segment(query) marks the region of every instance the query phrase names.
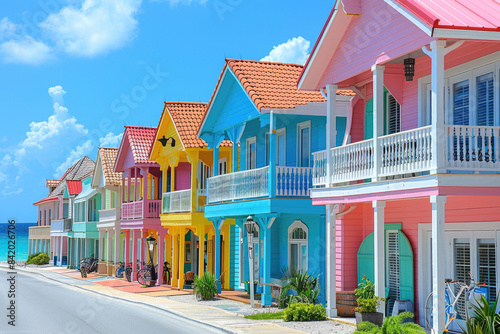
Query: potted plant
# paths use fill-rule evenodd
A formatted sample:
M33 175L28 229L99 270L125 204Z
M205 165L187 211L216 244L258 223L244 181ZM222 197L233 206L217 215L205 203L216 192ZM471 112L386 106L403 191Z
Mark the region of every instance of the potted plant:
M382 326L383 322L383 313L377 311L377 309L385 299L375 296L375 288L374 283L370 281L363 275L362 282L358 286L355 292L357 299L357 306L355 310L356 323L359 324L364 321L367 321L374 324L378 326Z
M244 282L245 286L245 290L250 296L250 284L249 280L247 280ZM256 293L257 283L258 282L254 282L254 293Z

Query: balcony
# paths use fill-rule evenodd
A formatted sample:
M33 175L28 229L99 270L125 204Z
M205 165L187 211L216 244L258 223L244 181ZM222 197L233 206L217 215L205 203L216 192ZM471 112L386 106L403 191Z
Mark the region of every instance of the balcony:
M469 172L497 172L500 167L500 127L446 125L444 129L444 158L446 170ZM385 177L423 172L429 172L433 164L432 147L433 140L431 132L431 126L427 126L378 138L378 149L381 153L378 177ZM375 176L374 140L371 139L331 149L331 158L330 179L331 184L337 184L368 179ZM326 173L326 151L314 152L313 186L327 186Z
M130 219L153 218L159 218L161 204L161 200L143 200L127 203L122 203L122 219Z
M192 192L190 188L185 190L175 191L171 192L163 193L162 200L162 213L164 214L168 213L191 212L192 210ZM196 212L204 212L204 205L206 202L206 189L197 189L197 195Z
M269 166L261 168L243 171L212 177L208 179L208 204L212 203L269 197ZM276 184L274 186L276 190L276 196L281 197L305 197L309 196L309 190L312 184L312 168L306 167L286 167L278 166L276 169Z
M99 222L97 222L97 228L103 228L116 226L114 225L117 224L117 218L119 221L120 215L120 209L118 208L114 208L110 209L104 210L99 210Z
M72 223L73 223L72 219L61 219L59 220L53 220L51 224L51 232L67 232L72 231Z
M35 226L29 227L29 239L50 239L51 235L50 236L51 226L49 225L47 226Z

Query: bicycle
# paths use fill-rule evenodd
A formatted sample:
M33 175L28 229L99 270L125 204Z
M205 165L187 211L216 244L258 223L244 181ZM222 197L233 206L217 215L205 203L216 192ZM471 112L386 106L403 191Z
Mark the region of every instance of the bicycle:
M456 305L463 293L465 297L465 305L467 305L469 300L473 293L484 295L484 291L480 288L486 285L483 283L476 283L472 275L468 273L470 277L470 285L457 280L445 279L445 299L446 303L445 308L445 327L444 331L448 331L448 326L456 319L458 312L456 308ZM431 292L427 298L425 306L425 324L426 328L431 329L433 325L433 292ZM453 291L451 284L458 284L460 288L456 294Z
M123 262L118 262L118 266L115 271L115 277L118 278L123 278L123 274L125 270L125 263Z
M153 266L153 262L150 262L137 272L137 280L141 285L148 286L154 286L156 282L157 272L157 266Z
M93 255L92 256L80 260L80 268L79 268L81 275L82 278L87 278L87 274L93 272L97 272L98 264L98 259L94 258Z
M162 272L163 278L164 285L165 284L170 284L171 273L170 270L170 263L166 261L164 263L163 270L163 274Z

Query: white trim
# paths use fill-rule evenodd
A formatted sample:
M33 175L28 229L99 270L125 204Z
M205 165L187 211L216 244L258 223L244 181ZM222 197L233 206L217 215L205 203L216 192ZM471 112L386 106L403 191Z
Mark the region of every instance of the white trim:
M218 175L223 175L227 174L227 158L225 157L221 157L223 158L219 158L218 165ZM224 166L225 172L223 173L221 173L221 164L225 164Z
M206 120L208 119L208 115L210 114L214 101L215 103L216 98L218 95L220 87L222 84L225 78L228 68L227 64L226 62L226 66L218 84L215 90L214 97L212 101L210 101L210 103L207 109L207 111L204 117L201 125L197 134L197 137L200 138L200 135L205 125Z
M298 251L299 267L302 269L308 270L308 266L309 248L308 246L309 234L308 226L300 220L295 220L288 228L288 235L287 233L288 239L288 261L287 263L290 270L291 268L291 257L292 253L291 248L292 244L298 245ZM293 232L296 228L301 228L306 234L306 239L292 239L291 236ZM306 245L306 262L305 267L302 262L301 253L301 246Z
M257 165L256 163L257 153L257 147L256 136L251 137L246 139L246 170L255 169ZM252 169L252 166L249 166L249 156L250 152L249 148L252 143L255 144L255 151L254 162L254 166Z
M296 149L297 155L297 164L295 164L299 167L310 167L311 165L312 156L311 147L311 121L309 120L297 124L297 145ZM301 159L301 155L302 153L300 149L301 145L301 138L300 134L301 130L307 129L308 127L309 131L309 152L311 156L310 158L309 156L309 166L302 166Z
M385 2L415 25L427 34L427 35L432 36L432 28L430 27L411 12L401 5L393 0L385 0Z
M435 28L432 33L432 37L438 38L453 39L466 39L489 40L500 40L500 32L496 31L468 30L470 29L455 29L439 28Z

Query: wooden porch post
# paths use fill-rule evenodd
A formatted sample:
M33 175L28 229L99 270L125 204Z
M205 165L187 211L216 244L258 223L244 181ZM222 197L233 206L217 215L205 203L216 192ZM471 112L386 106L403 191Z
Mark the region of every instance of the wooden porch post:
M130 233L132 240L132 261L131 259L132 265L132 280L135 281L137 280L137 234L136 234L134 229L132 229L131 228Z
M161 285L164 283L163 280L163 266L165 250L164 247L165 243L164 242L165 240L166 230L162 228L158 231L158 252L157 250L158 258L158 273L157 284Z
M326 293L325 293L327 304L326 312L328 317L337 317L336 298L336 222L335 217L338 205L327 205L326 226L326 241L325 245L326 255Z
M101 259L103 259L104 251L103 253L103 249L104 241L103 243L105 230L103 229L99 229L99 240L98 253L98 257Z
M432 333L437 334L443 332L445 324L445 305L446 305L444 292L445 288L444 283L444 269L445 265L444 260L445 248L445 244L444 240L445 236L445 210L446 196L431 196L430 201L432 204L432 271L433 275L432 279L433 287L433 324Z
M327 93L327 114L326 137L326 187L330 186L332 182L332 168L331 149L336 147L336 97L337 85L328 84L326 87Z
M437 40L430 43L431 51L431 97L432 111L431 116L432 120L431 124L432 148L431 147L432 154L431 173L441 173L445 171L445 144L446 146L444 128L445 121L444 102L444 57L446 53L445 48L446 44L446 40Z
M196 229L198 238L199 238L198 258L199 262L198 268L198 276L203 276L204 272L204 264L205 264L204 260L205 244L204 246L205 236L205 227L204 223L201 223Z
M378 137L382 136L384 132L384 71L385 67L380 65L372 65L373 79L373 154L374 168L373 181L377 181L381 166L381 157L383 153L380 148L378 142Z
M384 213L386 204L385 201L378 201L376 200L372 202L374 210L374 257L375 263L374 267L375 283L375 295L381 298L385 298L385 248ZM382 303L378 311L385 314L385 303Z
M172 287L177 286L178 288L179 266L179 233L177 228L175 229L170 229L172 234L173 251L172 268L172 278L171 285Z
M197 150L193 152L190 152L188 156L191 164L191 212L197 212L198 202L198 196L197 191L198 187L197 180L197 172L199 157L199 151Z
M186 230L185 226L180 228L179 249L179 262L178 260L179 266L179 276L178 285L179 289L182 289L184 284L184 274L185 254L185 240Z

